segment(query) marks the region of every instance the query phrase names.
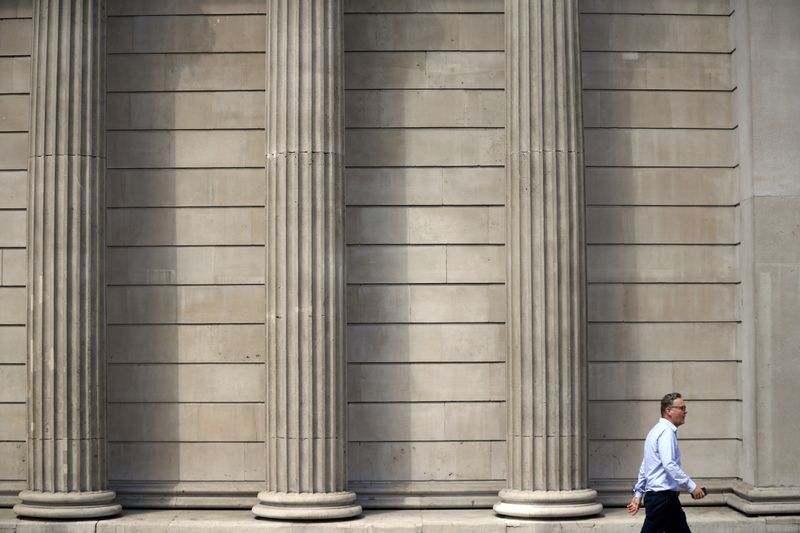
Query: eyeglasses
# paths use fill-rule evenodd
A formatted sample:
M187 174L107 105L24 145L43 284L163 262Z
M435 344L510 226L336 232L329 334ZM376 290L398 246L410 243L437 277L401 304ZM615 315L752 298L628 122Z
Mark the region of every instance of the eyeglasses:
M684 404L683 406L670 406L671 409L676 409L686 412L687 408Z

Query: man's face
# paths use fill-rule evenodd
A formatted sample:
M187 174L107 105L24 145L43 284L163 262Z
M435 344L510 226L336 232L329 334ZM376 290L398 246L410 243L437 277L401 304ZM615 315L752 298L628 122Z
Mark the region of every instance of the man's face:
M672 406L667 408L665 415L665 418L678 427L684 424L687 411L685 402L683 398L677 398L672 402Z

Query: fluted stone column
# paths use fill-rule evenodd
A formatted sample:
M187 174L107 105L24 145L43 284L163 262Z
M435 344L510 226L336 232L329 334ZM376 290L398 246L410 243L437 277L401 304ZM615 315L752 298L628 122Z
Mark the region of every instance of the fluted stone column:
M35 0L34 5L34 36L32 74L28 214L28 306L27 327L28 349L28 489L20 493L21 503L13 507L18 515L47 518L87 518L114 515L120 511L113 492L106 489L105 382L104 216L105 134L105 9L103 0Z
M341 519L361 514L354 492L346 491L345 446L346 442L345 411L344 291L343 110L342 0L271 0L267 7L267 132L266 163L268 184L267 213L267 344L268 348L267 433L267 490L258 495L259 503L252 509L257 516L281 519Z
M522 517L567 517L597 514L603 507L595 502L596 492L587 488L585 313L585 284L582 167L582 138L577 0L507 0L505 5L506 59L507 204L508 374L508 445L507 488L500 492L501 501L493 507L498 514Z

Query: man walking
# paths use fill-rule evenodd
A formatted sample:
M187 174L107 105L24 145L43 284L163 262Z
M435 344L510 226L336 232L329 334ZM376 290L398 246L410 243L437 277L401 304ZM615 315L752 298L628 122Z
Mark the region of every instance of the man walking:
M645 503L645 519L641 533L677 533L690 532L685 515L678 498L680 489L684 488L690 492L693 499L699 500L705 496L704 491L681 469L681 457L677 439L677 428L684 424L687 410L684 400L679 393L671 393L664 396L661 401L661 419L648 433L644 446L644 456L634 490L634 497L626 508L634 516L642 503L643 495Z

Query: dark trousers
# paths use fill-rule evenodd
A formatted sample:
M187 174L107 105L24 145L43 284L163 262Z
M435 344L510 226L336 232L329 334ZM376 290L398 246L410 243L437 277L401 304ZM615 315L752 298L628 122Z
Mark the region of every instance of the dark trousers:
M640 533L692 533L687 523L685 514L680 503L678 496L679 493L674 491L661 491L657 492L647 492L644 498L646 518Z

